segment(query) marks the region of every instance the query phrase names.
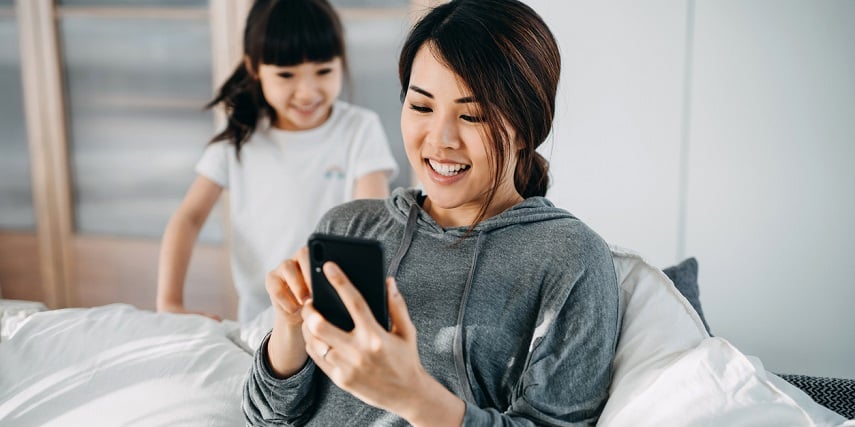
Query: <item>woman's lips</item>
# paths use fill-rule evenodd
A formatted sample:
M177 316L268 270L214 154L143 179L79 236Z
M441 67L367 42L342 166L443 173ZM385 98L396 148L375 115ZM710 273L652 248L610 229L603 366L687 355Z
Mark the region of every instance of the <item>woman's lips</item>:
M452 184L464 178L468 173L472 166L463 163L441 162L430 159L425 159L425 165L429 176L432 181L445 185Z

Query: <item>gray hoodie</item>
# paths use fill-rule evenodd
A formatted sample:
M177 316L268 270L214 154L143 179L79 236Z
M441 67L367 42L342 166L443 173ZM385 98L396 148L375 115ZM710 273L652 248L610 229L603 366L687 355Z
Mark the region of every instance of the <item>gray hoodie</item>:
M333 208L321 221L316 231L379 240L384 247L389 276L394 276L418 332L419 355L425 370L466 403L464 425L571 425L595 423L606 402L619 329L618 287L610 253L606 243L580 220L541 197L531 197L500 214L480 222L468 236L466 227L443 229L419 206L423 197L418 190L397 190L386 200L358 200ZM407 425L402 418L366 404L337 387L309 360L301 371L285 380L273 377L266 358L267 337L258 349L244 392L243 409L250 425Z

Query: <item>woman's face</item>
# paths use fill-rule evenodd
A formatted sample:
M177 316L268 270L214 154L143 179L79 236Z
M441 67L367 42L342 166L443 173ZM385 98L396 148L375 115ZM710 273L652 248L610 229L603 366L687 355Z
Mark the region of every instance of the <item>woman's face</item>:
M456 73L434 57L433 49L426 44L421 47L414 60L401 116L401 129L409 162L427 194L425 208L442 227L468 226L474 222L495 179L490 159L493 147L481 118L479 104ZM516 151L511 149L506 156L505 173L493 202L487 210L487 217L497 214L522 200L513 183L513 167L516 163ZM514 137L513 129L508 129L512 142Z

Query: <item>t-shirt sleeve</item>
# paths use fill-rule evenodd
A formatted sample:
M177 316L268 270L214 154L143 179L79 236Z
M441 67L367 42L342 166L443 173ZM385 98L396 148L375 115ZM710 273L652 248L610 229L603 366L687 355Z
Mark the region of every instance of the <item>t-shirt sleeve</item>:
M200 159L195 166L195 172L213 181L224 188L229 188L229 175L228 171L229 167L228 155L231 147L227 141L220 141L208 145L205 149Z
M376 113L370 112L366 117L366 122L361 137L356 143L352 167L354 172L354 180L373 172L382 171L387 171L389 180L393 179L397 176L398 166L391 152L388 140L384 131L381 123Z

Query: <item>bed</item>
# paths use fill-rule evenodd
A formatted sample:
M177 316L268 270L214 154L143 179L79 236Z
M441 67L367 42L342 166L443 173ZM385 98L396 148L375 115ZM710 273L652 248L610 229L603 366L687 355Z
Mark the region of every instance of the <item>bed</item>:
M269 311L250 323L217 322L205 317L154 313L121 303L93 308L52 310L33 313L21 321L0 340L0 426L74 426L79 425L168 426L179 425L232 426L245 424L240 407L242 384L251 364L252 353L273 321ZM610 396L598 426L726 425L755 426L855 426L855 422L821 405L795 385L765 370L760 360L738 352L725 338L710 336L691 286L691 261L662 272L631 251L613 246L612 251L621 287L622 327ZM845 388L852 384L844 380L844 387L832 397L845 403L855 401Z

